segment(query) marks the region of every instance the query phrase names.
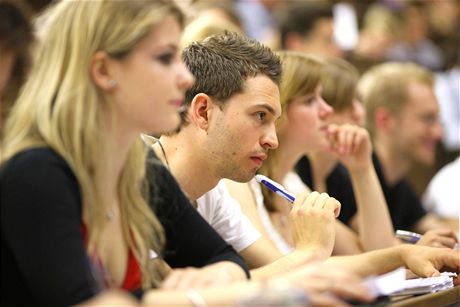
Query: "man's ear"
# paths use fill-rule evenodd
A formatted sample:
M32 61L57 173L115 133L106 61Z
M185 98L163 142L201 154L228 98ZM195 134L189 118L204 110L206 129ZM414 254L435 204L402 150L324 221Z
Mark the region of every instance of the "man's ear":
M90 73L92 78L95 83L101 90L109 92L113 90L117 85L117 81L113 73L112 64L113 66L113 60L109 57L107 53L103 51L97 51L93 56L91 60L90 69Z
M198 127L204 130L207 130L209 125L209 117L211 112L215 106L213 101L211 97L203 93L198 93L193 99L190 106L189 113L189 118L190 122L194 122Z
M374 118L376 129L386 131L390 129L394 124L394 117L388 108L384 107L381 106L376 109L374 114Z

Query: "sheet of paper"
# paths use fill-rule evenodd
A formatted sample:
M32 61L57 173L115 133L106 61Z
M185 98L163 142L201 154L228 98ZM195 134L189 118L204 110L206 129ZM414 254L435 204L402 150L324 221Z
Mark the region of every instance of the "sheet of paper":
M383 295L388 296L420 294L425 293L430 293L448 289L454 286L452 276L456 276L456 274L448 272L440 274L441 276L425 278L410 279L406 280L405 277L405 269L401 267L394 271L378 276L369 278L364 282L372 292L377 296Z

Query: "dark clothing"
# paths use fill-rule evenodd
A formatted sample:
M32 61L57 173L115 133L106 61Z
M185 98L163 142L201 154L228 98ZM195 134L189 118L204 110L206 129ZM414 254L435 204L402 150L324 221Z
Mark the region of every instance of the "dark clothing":
M172 176L168 169L151 154L148 164L147 173L150 182L152 183L150 192L154 197L153 207L165 230L167 241L164 253L164 259L172 268L190 266L201 267L205 265L222 261L231 261L236 263L241 266L249 278L249 271L245 262L233 248L221 238L219 234L205 221L183 193L176 181Z
M55 152L49 148L38 148L24 151L16 155L0 168L1 244L1 306L70 306L91 298L101 290L100 280L87 253L83 236L81 231L82 201L79 185L73 172L66 162ZM150 189L155 196L151 198L152 207L156 207L156 197L163 196L161 220L165 225L167 245L165 255L166 259L174 267L191 265L200 266L222 260L234 261L248 270L243 261L231 247L223 241L192 207L167 171L163 171L156 182L164 182L159 188L151 184ZM148 171L151 176L158 169L149 167Z
M326 179L326 186L328 194L341 202L341 210L338 218L345 224L349 224L351 219L356 214L356 202L352 185L351 179L346 168L342 164L338 163L331 173ZM315 186L311 165L309 160L305 155L298 163L296 166L296 171L307 186L314 190Z
M412 230L415 225L426 213L418 197L410 184L406 179L402 179L394 185L390 186L386 182L380 162L375 153L373 155L373 163L384 194L392 221L394 229ZM339 164L327 178L327 190L329 194L339 200L342 204L342 208L339 219L348 225L351 219L356 213L357 209L352 187L351 179L346 169L343 165ZM311 187L314 188L312 177L311 168L308 158L304 157L297 166L297 171L304 182Z

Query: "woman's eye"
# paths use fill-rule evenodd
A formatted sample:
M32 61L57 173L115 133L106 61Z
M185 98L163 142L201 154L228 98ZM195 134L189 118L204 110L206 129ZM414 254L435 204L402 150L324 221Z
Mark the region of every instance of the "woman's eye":
M174 58L174 54L172 53L164 53L166 54L162 54L156 57L162 64L166 65L170 65L172 62Z

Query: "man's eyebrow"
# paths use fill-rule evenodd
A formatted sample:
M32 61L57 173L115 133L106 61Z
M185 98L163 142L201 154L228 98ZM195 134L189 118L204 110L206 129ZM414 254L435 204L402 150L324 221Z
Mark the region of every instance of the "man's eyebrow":
M258 103L253 106L253 108L260 108L260 107L264 108L275 117L279 117L279 115L271 105L267 103Z

